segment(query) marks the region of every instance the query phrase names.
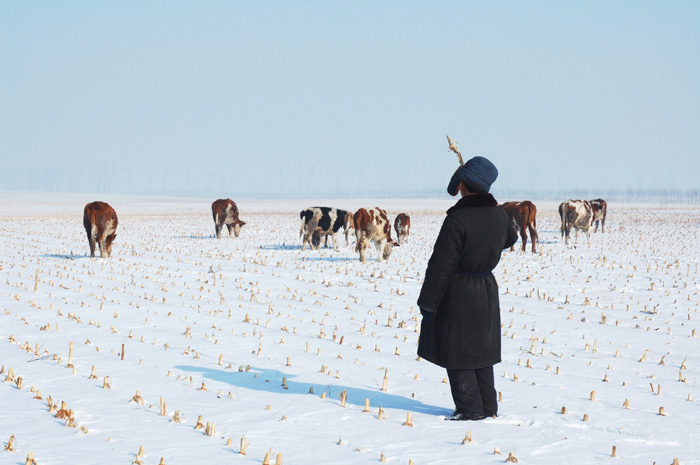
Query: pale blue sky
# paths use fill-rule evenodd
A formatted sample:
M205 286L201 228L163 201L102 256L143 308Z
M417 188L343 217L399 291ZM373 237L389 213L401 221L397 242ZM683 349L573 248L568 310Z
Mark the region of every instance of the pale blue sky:
M501 171L494 188L560 189L565 188L700 188L700 1L460 1L424 2L404 1L217 1L189 2L115 1L96 2L18 1L0 3L0 190L32 190L235 196L341 196L401 195L444 191L458 161L447 149L446 134L457 140L464 157L488 156Z

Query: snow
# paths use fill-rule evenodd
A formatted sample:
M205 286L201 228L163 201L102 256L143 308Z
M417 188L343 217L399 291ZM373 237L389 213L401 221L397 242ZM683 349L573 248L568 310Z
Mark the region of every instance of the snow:
M5 449L12 435L14 452L0 450L0 464L23 464L30 450L39 464L143 464L261 463L269 450L270 462L352 464L385 462L403 464L505 463L510 453L521 463L594 464L611 461L622 464L700 463L698 388L698 238L700 206L609 205L606 232L592 234L590 248L583 237L567 246L561 241L555 203L538 202L539 253L505 251L495 273L501 291L503 362L495 367L497 389L502 396L498 417L476 422L444 421L454 410L444 370L416 357L420 318L416 303L424 271L445 212L455 199L393 199L238 201L241 218L247 222L239 238L215 239L209 200L133 197L2 193L0 199L0 439ZM340 250L300 251L298 211L320 203L353 210L363 205L387 208L391 218L402 211L410 214L412 227L408 242L395 249L387 262L377 262L373 247L365 264L339 234ZM82 206L92 200L107 200L117 211L120 221L111 259L87 258L88 246L82 226ZM75 428L48 412L47 397L74 412ZM215 430L211 437L195 427L199 416ZM248 441L246 455L240 454L242 436ZM166 416L160 416L160 399L166 402ZM138 389L144 405L132 401ZM347 392L347 405L341 406L341 393ZM73 368L67 367L71 342ZM102 388L106 376L112 388ZM176 410L182 422L172 421Z

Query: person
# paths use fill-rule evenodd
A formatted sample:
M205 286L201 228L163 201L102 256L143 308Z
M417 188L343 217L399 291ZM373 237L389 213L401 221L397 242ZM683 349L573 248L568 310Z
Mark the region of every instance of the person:
M517 236L506 213L488 191L498 175L498 169L485 157L473 157L454 172L447 189L451 196L461 193L461 199L448 210L429 260L418 301L422 319L418 349L418 356L447 369L455 410L449 420L479 420L497 415L498 407L494 381L493 366L501 361L501 336L498 286L492 271L499 262L502 250L510 247L517 241Z

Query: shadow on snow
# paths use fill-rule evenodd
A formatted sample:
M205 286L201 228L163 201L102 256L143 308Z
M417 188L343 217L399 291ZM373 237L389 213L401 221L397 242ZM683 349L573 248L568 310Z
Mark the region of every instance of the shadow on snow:
M88 258L90 257L86 254L79 255L73 254L69 255L67 254L45 254L40 256L43 258L51 258L64 260L68 260L83 259ZM95 257L97 259L101 257Z
M402 410L431 415L450 415L453 411L438 406L428 405L411 398L391 394L377 390L372 390L332 384L325 384L305 383L291 380L296 375L290 375L278 370L257 368L253 367L247 372L216 370L193 366L180 366L174 368L188 372L201 373L204 378L226 383L232 386L280 394L309 394L309 388L313 387L314 395L320 395L325 391L327 398L339 401L339 396L343 390L347 390L347 403L358 406L364 407L365 399L369 399L371 407L375 410L379 407ZM287 390L282 387L282 378L286 378Z

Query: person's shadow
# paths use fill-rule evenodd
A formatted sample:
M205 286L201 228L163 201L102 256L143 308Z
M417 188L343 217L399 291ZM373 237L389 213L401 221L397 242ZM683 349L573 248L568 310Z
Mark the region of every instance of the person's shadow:
M291 380L296 375L288 375L278 370L253 367L248 371L232 371L218 370L186 365L181 365L174 368L188 372L199 373L205 378L223 382L233 386L260 391L286 394L308 394L311 386L315 395L321 395L325 390L327 398L338 400L342 391L347 390L346 403L364 407L365 399L369 399L370 405L373 410L379 407L397 409L430 415L450 415L452 411L439 406L427 405L414 399L386 393L379 390L371 390L332 384L323 384L305 383ZM281 385L284 377L286 389Z

